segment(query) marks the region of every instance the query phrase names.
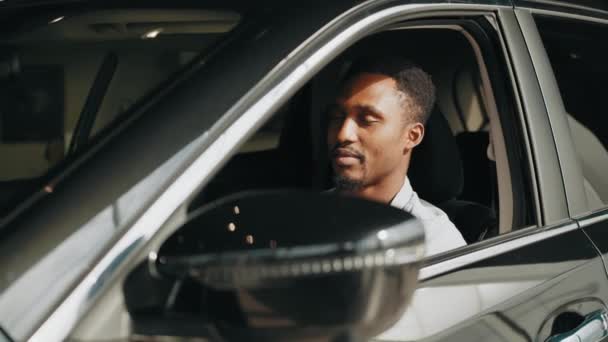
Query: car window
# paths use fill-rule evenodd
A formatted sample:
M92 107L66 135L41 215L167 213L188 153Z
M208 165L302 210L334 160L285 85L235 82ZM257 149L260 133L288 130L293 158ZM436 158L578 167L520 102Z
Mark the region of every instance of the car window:
M81 151L97 136L148 93L168 79L235 26L239 20L239 14L227 11L152 9L144 10L123 9L90 11L51 16L42 24L35 18L24 17L23 22L32 24L29 28L8 32L0 40L0 116L0 217L9 212L35 189L50 170L69 156Z
M585 190L591 209L597 209L608 205L608 179L605 175L608 171L608 114L604 101L608 80L608 46L605 42L608 31L608 25L538 15L535 19L554 72L564 104L573 141L583 173Z
M391 41L415 41L419 48L414 51L404 49L397 52L418 64L431 75L437 89L436 102L423 143L414 150L408 177L419 197L446 212L468 243L473 243L534 224L532 202L528 200L529 186L525 178L528 173L526 160L508 160L507 156L503 156L501 168L511 163L514 186L506 188L518 194L499 194L498 182L505 181L497 176L497 164L491 144L489 105L485 97L479 64L469 41L460 32L449 30L430 30L419 29L389 31L373 35L357 43L329 64L301 89L261 128L253 135L207 185L190 205L190 210L239 191L270 188L301 188L325 191L334 187L333 178L328 155L327 128L328 110L338 93L345 71L368 51L384 51L388 54L395 53ZM508 205L513 211L500 213L500 201L506 202L519 198L519 205ZM509 216L508 227L500 229L500 215ZM442 47L456 52L448 58L439 52ZM440 48L435 44L425 42L444 41ZM499 121L498 114L494 109L495 123ZM508 106L503 106L504 113L508 112ZM517 122L508 123L516 128ZM510 174L501 170L501 175ZM495 139L505 139L497 135Z

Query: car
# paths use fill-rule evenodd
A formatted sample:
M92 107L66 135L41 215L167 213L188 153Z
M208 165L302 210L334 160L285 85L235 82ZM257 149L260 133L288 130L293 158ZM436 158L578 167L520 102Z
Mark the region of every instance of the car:
M213 0L139 1L7 0L0 2L0 254L0 341L100 341L180 339L220 341L372 340L379 341L608 341L608 229L608 120L602 100L608 84L608 4L599 0L507 0L435 1L387 0L279 1ZM464 237L468 245L425 257L423 230L411 215L380 204L336 196L325 191L333 187L326 149L325 114L346 70L357 59L370 54L398 54L414 61L430 74L437 88L437 101L422 144L414 153L409 177L419 196L445 211Z

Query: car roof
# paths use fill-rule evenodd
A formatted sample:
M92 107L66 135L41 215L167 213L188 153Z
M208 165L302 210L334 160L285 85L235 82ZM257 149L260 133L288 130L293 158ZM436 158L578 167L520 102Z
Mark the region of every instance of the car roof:
M130 1L110 0L5 0L0 3L0 8L5 7L21 7L46 5L73 4L83 4L97 6L120 7L216 7L239 8L247 9L248 8L258 8L270 6L284 6L303 5L316 2L322 3L322 0L294 0L287 2L283 0L204 0L173 0L169 2L160 0L134 0ZM341 2L350 2L354 4L365 1L359 0L337 0Z
M317 0L292 0L288 1L280 0L187 0L174 0L170 2L158 0L136 0L127 2L114 0L107 0L103 1L99 0L9 0L0 2L0 8L5 7L13 7L60 4L97 4L109 6L116 5L135 7L182 6L194 6L198 7L203 6L239 8L243 9L268 6L286 6L309 5ZM467 0L462 2L479 3L513 3L517 6L528 7L552 7L579 8L608 11L608 1L602 0L501 0L497 1L479 0ZM354 5L359 3L366 2L365 0L352 0L342 1L343 2L350 2ZM449 0L430 0L427 2L453 2ZM325 1L317 1L322 4Z
M602 12L608 16L608 1L604 0L512 0L516 6L537 8L541 9L558 10L564 12L578 12L582 11L586 12L590 11L595 12Z
M178 0L167 1L157 0L134 0L130 1L110 0L5 0L0 2L0 8L13 7L31 7L43 5L49 5L47 6L70 4L70 5L85 4L88 6L119 7L202 7L221 7L235 9L251 9L269 7L293 7L312 6L317 5L321 6L326 5L328 0L292 0L288 1L282 0ZM368 2L377 2L381 3L400 2L389 0L329 0L332 2L337 2L355 5ZM513 0L466 0L458 2L488 4L512 4ZM429 3L450 3L454 0L428 0ZM413 0L402 0L403 3L412 2L420 3L425 1Z

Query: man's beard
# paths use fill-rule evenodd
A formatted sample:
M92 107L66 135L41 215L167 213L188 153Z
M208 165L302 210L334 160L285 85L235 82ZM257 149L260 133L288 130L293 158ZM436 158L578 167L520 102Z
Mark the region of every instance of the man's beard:
M338 191L351 192L356 192L360 190L364 187L364 183L362 179L353 179L340 174L339 174L334 167L334 176L333 178L335 186ZM334 158L339 155L340 152L349 154L348 155L358 159L362 166L363 166L365 162L365 158L364 154L351 147L347 144L341 144L337 143L331 150L330 157Z
M352 179L339 174L334 174L334 182L335 186L338 191L353 192L359 191L363 188L364 184L362 180Z

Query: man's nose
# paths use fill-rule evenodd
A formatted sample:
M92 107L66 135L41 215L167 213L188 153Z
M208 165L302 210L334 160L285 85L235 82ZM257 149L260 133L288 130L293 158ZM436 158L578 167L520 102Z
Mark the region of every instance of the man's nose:
M353 142L357 140L357 126L355 121L347 117L343 121L338 130L336 138L338 142Z

